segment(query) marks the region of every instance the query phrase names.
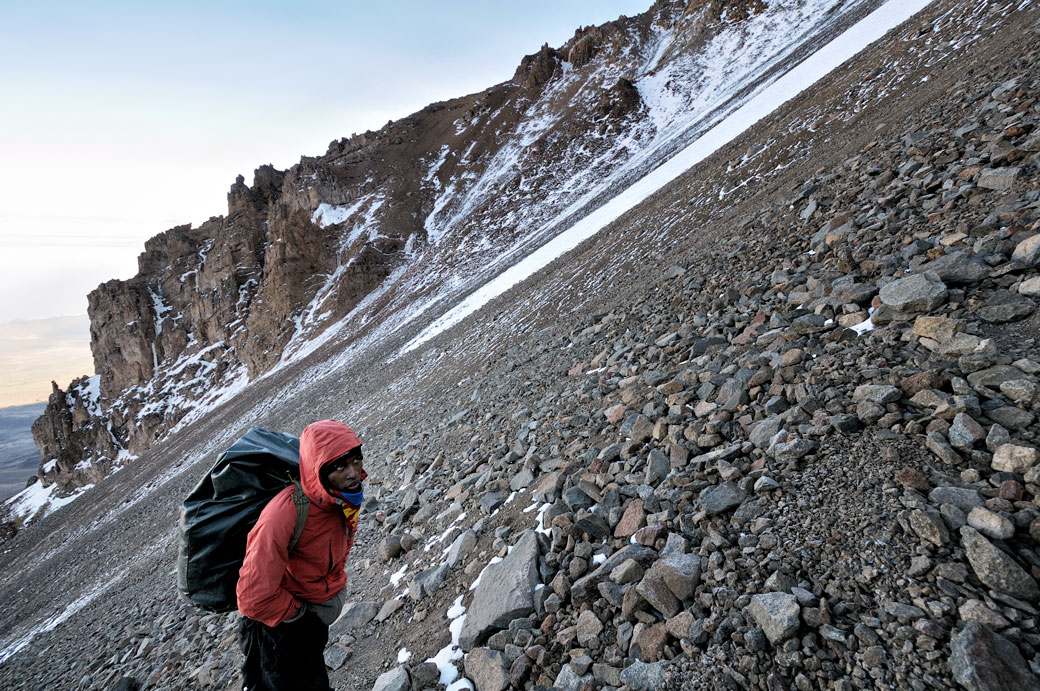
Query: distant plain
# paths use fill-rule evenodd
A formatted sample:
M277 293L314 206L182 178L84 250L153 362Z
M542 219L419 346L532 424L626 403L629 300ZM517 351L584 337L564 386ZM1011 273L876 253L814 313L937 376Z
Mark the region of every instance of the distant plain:
M36 403L28 405L4 408L0 408L0 500L6 499L24 488L28 477L34 475L40 462L40 455L32 439L31 430L32 422L43 413L46 403Z

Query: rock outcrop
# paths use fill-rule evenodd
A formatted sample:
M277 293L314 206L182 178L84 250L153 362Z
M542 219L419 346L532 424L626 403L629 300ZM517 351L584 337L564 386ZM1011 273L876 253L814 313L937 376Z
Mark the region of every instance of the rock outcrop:
M53 381L52 390L45 413L32 424L33 437L44 458L38 473L39 480L46 486L55 484L65 492L80 486L96 483L110 471L118 456L119 448L101 415L102 399L98 385L97 376L91 378L83 377L72 382L65 392Z

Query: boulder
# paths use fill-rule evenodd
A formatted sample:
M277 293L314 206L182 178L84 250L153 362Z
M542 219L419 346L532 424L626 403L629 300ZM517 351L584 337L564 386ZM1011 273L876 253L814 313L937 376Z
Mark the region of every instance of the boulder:
M382 606L382 602L370 601L363 602L347 603L340 615L330 628L330 640L334 640L344 633L362 627L374 618Z
M747 496L734 482L726 482L704 489L700 495L700 502L702 507L708 514L712 515L724 512L739 506Z
M665 674L668 661L649 663L638 660L621 671L621 681L633 691L653 691L665 687Z
M1012 188L1022 169L1019 167L1002 167L1000 168L989 168L981 170L977 184L979 188L997 190L1006 190Z
M1018 243L1012 255L1012 259L1028 266L1033 266L1040 262L1040 234L1035 234Z
M506 627L512 620L529 615L534 609L534 587L539 581L537 568L539 549L536 533L532 530L526 530L503 561L488 566L483 573L464 622L460 636L460 647L468 652L481 643L496 630Z
M777 646L797 633L800 623L800 607L794 595L782 592L773 592L753 595L749 607L749 612L757 624L762 629L773 646Z
M504 691L509 685L510 681L509 677L510 663L502 652L485 647L479 647L466 654L464 661L465 675L474 682L476 691Z
M969 526L962 526L960 530L961 540L967 557L976 575L983 584L997 591L1023 600L1036 601L1040 596L1040 590L1035 579L1006 554L995 546L975 529Z
M963 285L976 283L991 275L992 269L983 263L972 258L964 252L953 252L928 263L921 267L923 271L933 271L945 284Z
M700 558L695 555L676 553L666 556L654 563L647 574L663 581L678 600L688 600L692 598L701 579L701 573Z
M380 675L372 687L372 691L410 691L410 683L408 673L405 667L402 665Z
M945 285L938 275L933 272L924 272L890 282L880 289L879 296L882 303L901 313L912 314L928 312L944 304L948 296L948 291Z
M1040 691L1040 681L1023 658L1017 646L1002 636L991 631L977 621L971 621L962 631L951 637L949 665L955 681L969 691Z
M1040 459L1040 452L1034 448L1010 443L999 446L994 453L991 466L994 470L1002 472L1024 473L1037 464Z

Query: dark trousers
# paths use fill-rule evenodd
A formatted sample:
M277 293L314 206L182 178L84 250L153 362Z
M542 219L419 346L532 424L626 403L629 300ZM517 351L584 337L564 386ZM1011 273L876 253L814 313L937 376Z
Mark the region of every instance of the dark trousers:
M239 633L239 645L245 657L243 668L243 688L247 691L331 691L323 654L328 641L329 628L315 614L307 613L298 620L272 627L246 617L241 618Z

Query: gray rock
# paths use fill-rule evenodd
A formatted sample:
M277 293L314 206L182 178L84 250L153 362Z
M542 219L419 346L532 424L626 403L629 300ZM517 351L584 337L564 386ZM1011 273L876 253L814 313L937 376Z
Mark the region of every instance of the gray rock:
M430 662L422 662L424 663L412 664L408 669L412 687L417 691L437 686L440 678L440 671L436 663Z
M848 644L848 638L844 631L832 625L824 624L819 629L819 633L822 639L838 643L844 646Z
M643 578L644 570L639 563L632 559L629 559L618 565L611 573L609 578L613 582L620 585L637 582Z
M930 509L925 510L917 509L910 513L910 524L915 533L924 540L938 546L944 546L949 540L949 533L943 520L937 511Z
M510 489L513 491L518 491L528 487L534 482L535 478L533 471L529 468L522 468L510 481Z
M1034 276L1023 281L1019 286L1018 293L1032 297L1040 297L1040 276Z
M584 683L593 679L591 674L583 676L579 675L573 668L571 664L564 664L553 683L554 687L562 691L580 691Z
M339 669L353 653L352 649L342 644L337 643L328 647L324 653L324 659L326 667L335 670Z
M976 621L971 621L962 631L951 638L951 651L949 666L955 681L969 691L1040 691L1040 681L1023 658L1016 645L1000 635L991 631Z
M726 482L704 489L700 494L700 502L702 507L707 513L712 515L724 512L739 506L747 496L734 482Z
M947 440L945 436L938 432L931 432L926 435L925 445L928 449L939 458L948 464L955 465L960 463L960 457Z
M450 565L446 562L437 566L424 570L409 580L409 595L414 601L419 601L434 594L441 586L450 571Z
M649 418L639 413L631 413L622 425L619 432L622 438L628 438L637 443L643 443L651 438L654 424Z
M958 413L955 417L948 434L949 443L956 449L970 453L975 444L985 438L987 432L974 418L964 413Z
M968 622L977 622L990 629L1002 629L1011 625L1009 620L989 607L981 601L976 599L971 599L964 602L958 609L958 614L963 621Z
M473 681L477 691L504 691L509 685L509 662L503 652L484 647L480 647L473 650L465 656L464 665L466 676Z
M790 575L780 571L775 571L767 578L764 584L765 589L770 592L790 592L796 594L791 590L797 586L797 581ZM805 603L800 601L800 605Z
M663 661L652 663L648 663L637 660L621 672L621 681L633 691L654 691L665 686L665 672L669 661Z
M379 622L383 622L402 607L406 604L402 598L396 598L386 601L380 609L375 618L375 621Z
M610 535L611 529L608 521L601 514L584 511L580 511L577 516L575 523L583 532L596 539L601 540Z
M616 667L600 663L594 663L592 666L592 672L595 679L602 684L606 686L619 687L623 684L620 674L621 670Z
M695 340L691 349L691 357L695 358L705 354L709 350L713 348L728 345L728 341L724 338L718 337L710 337L708 338L702 338Z
M780 488L779 483L775 480L768 476L762 476L757 479L754 484L753 489L756 494L760 494L776 490Z
M587 647L591 641L596 640L604 628L602 623L592 610L583 610L579 616L576 625L576 637L579 644L583 647Z
M1036 303L1025 295L1010 293L1003 293L1000 297L992 299L984 306L976 311L975 315L982 320L993 323L1004 323L1019 320L1032 314L1036 309Z
M1018 243L1012 255L1012 259L1028 266L1033 266L1040 262L1040 234L1035 234Z
M404 551L401 544L401 539L400 535L388 535L379 543L378 552L378 556L383 563L388 562L401 555Z
M993 589L1020 599L1035 601L1040 595L1037 583L1026 571L1007 555L991 543L975 529L969 526L965 526L960 529L961 539L967 557L976 575L982 583Z
M926 616L924 611L916 606L910 605L896 601L886 601L882 603L882 609L887 613L897 619L913 621L922 618Z
M992 169L988 168L981 171L977 185L981 188L995 190L1003 190L1010 189L1021 172L1021 167L1004 167Z
M504 503L506 496L505 492L501 491L496 492L492 492L485 495L479 500L479 504L486 514L492 514L495 510L501 507Z
M660 579L665 583L674 596L680 600L688 600L692 598L701 579L701 572L700 559L697 555L676 553L670 554L655 562L647 574Z
M986 438L986 446L991 452L995 452L1000 446L1010 443L1011 439L1010 432L998 423L991 426Z
M772 415L752 425L749 438L756 448L763 449L768 447L772 438L777 434L783 426L783 421L780 415Z
M983 263L973 259L963 252L954 252L943 256L922 266L922 270L935 272L945 283L963 285L975 283L991 275L992 269Z
M446 556L446 562L449 567L454 567L466 556L473 550L477 542L477 534L471 529L464 532L457 537L450 546Z
M402 665L380 675L372 687L372 691L410 691L410 684L408 674L406 668Z
M881 385L865 384L857 386L853 394L853 402L867 401L882 405L899 401L902 395L901 390L895 386L887 385Z
M784 462L800 459L817 449L818 443L813 440L800 438L776 444L772 449L772 455L777 461Z
M749 606L749 612L759 626L764 632L772 645L776 646L795 635L799 627L800 606L795 596L781 591L754 595Z
M645 569L657 558L658 554L655 549L636 544L629 544L613 554L593 572L575 581L571 588L571 598L576 601L580 601L590 596L595 596L599 584L609 578L615 568L631 559Z
M972 387L977 388L981 387L998 390L1002 383L1016 380L1022 378L1022 372L1018 368L1008 365L996 365L991 367L970 373L967 377L968 382Z
M374 618L382 606L382 602L369 601L365 602L349 603L345 605L341 614L330 628L330 640L334 640L344 633L362 627Z
M1007 428L1015 430L1022 430L1031 425L1034 421L1034 415L1018 407L1009 405L1006 405L987 411L987 416L995 422Z
M655 449L650 452L647 462L647 482L654 483L664 479L668 476L671 470L671 465L670 460L666 454L659 449Z
M994 453L991 466L994 470L1005 472L1024 473L1040 461L1040 453L1036 448L1009 443L999 446Z
M594 500L577 486L571 486L564 489L562 497L570 510L575 512L582 509L587 509L595 504Z
M677 615L682 607L681 603L671 591L663 580L648 572L636 587L636 591L655 609L667 619Z
M947 288L940 278L933 272L925 272L890 282L880 289L879 296L884 304L902 313L911 314L931 311L944 303L948 296Z
M678 265L672 265L661 276L660 280L665 281L674 279L683 276L686 272L684 268Z
M856 406L856 416L864 425L871 425L879 421L887 412L885 408L880 404L869 401L860 401Z
M936 505L951 504L961 509L966 513L976 506L985 506L984 500L977 490L968 488L948 487L936 487L929 493L928 498L931 503Z
M538 580L537 566L539 551L536 533L532 530L526 530L502 562L488 566L484 572L476 589L460 635L460 644L463 650L471 650L486 639L494 630L504 628L514 619L526 616L534 611L534 590Z
M1012 537L1015 529L1013 524L1009 519L983 507L974 507L967 517L967 524L989 538L1000 540L1006 540Z
M1016 403L1024 405L1028 404L1036 397L1037 385L1031 381L1024 379L1003 382L999 387L1002 393Z

